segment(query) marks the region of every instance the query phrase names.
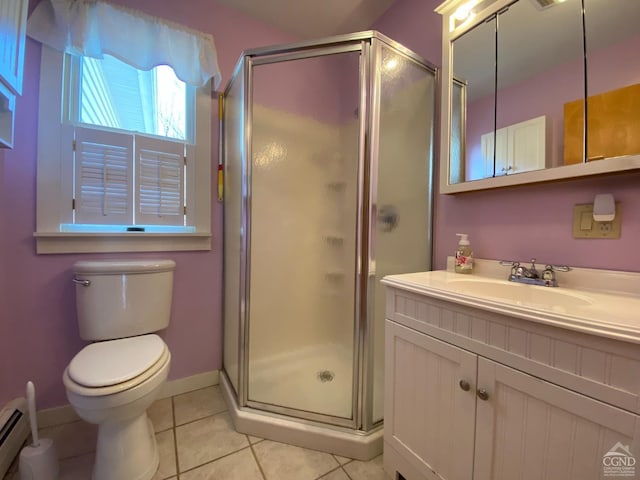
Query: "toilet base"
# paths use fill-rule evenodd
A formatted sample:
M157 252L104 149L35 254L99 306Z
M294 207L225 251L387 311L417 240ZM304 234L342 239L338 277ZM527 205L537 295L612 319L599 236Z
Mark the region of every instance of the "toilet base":
M154 428L145 411L140 415L131 419L111 421L99 423L95 462L92 476L92 480L151 480L159 467L159 458Z

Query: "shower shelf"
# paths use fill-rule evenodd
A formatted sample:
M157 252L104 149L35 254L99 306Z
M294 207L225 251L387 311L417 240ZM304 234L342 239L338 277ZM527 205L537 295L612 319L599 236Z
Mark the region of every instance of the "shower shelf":
M329 281L334 282L342 281L343 280L345 276L345 271L336 270L334 271L330 271L325 273L325 276Z
M339 192L341 192L345 190L347 182L342 180L333 180L335 181L330 181L326 183L327 188L332 191Z
M328 245L338 247L338 246L342 246L344 243L344 236L336 234L329 234L325 236L325 241Z

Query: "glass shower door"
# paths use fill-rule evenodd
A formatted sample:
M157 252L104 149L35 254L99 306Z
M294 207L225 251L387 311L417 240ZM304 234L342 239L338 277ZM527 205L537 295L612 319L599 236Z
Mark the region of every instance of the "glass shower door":
M431 270L431 192L435 94L435 71L378 42L379 48L375 50L375 60L378 64L379 100L377 127L374 127L374 162L371 169L372 203L370 238L370 260L368 293L369 319L372 337L369 343L372 348L373 366L368 375L368 391L372 396L372 424L383 420L385 288L379 282L385 275Z
M307 58L266 59L253 65L251 81L252 86L250 192L248 228L250 257L248 331L248 405L312 419L319 415L333 417L333 423L352 425L354 406L354 348L357 271L358 178L360 53L355 51Z

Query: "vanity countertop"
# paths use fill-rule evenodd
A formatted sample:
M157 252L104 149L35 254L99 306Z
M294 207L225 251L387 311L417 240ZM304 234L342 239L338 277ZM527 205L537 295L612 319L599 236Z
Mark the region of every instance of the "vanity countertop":
M520 284L491 276L477 275L462 275L447 271L433 271L392 275L384 277L383 284L422 295L483 310L581 332L640 344L640 292L622 292L598 291L592 288L559 287L555 288Z

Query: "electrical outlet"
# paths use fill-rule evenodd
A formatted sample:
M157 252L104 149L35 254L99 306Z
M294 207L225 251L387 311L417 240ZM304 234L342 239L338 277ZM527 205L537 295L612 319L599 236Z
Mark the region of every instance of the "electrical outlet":
M616 212L614 220L607 222L598 222L593 219L593 204L579 204L574 206L573 217L573 238L584 238L615 239L619 239L621 231L621 204L616 201Z

